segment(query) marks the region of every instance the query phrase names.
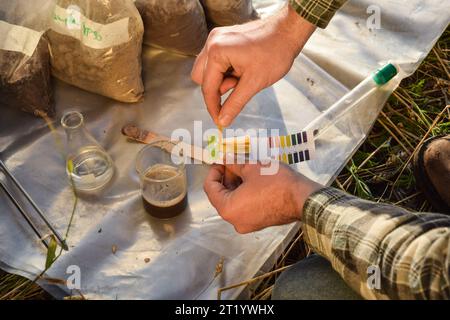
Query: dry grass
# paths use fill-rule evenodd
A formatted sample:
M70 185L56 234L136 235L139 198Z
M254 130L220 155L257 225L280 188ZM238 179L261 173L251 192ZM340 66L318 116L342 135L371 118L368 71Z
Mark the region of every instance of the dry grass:
M382 111L367 140L356 153L336 180L333 186L366 199L396 204L418 211L431 211L431 207L422 194L416 187L411 165L411 159L418 145L427 137L450 133L450 67L449 63L450 51L450 30L447 30L414 75L404 80L399 88L395 91ZM252 299L270 299L272 288L277 276L287 267L310 254L300 232L278 261L271 272L238 284L233 284L218 291L218 299L224 291L248 285L252 293ZM18 276L8 274L0 271L0 299L50 299L49 295L35 285L30 285L30 281Z

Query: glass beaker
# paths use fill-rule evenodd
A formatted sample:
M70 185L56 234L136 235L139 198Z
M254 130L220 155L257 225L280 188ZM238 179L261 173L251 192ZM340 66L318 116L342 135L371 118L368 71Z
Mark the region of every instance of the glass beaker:
M182 151L177 143L164 140L157 140L142 149L137 156L136 165L136 169L140 178L142 197L145 210L154 217L161 219L168 219L176 216L182 213L185 209L187 205L187 182L184 157Z
M105 186L111 179L114 173L113 163L110 157L107 153L87 130L84 124L84 117L79 111L69 111L62 116L61 123L66 133L67 141L66 171L68 175L72 180L76 189L85 192L94 192L99 190Z

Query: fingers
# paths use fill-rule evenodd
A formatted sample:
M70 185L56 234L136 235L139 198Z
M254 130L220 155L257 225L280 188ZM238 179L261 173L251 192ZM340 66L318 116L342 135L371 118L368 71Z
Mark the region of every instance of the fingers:
M235 176L240 178L241 181L245 181L254 176L260 174L260 170L261 166L260 164L229 164L225 163L226 172L231 172L231 174Z
M237 83L238 83L238 79L234 77L226 77L222 83L220 88L220 92L222 96L230 90L236 87Z
M223 183L226 188L230 190L234 190L242 183L242 179L237 175L236 175L230 170L225 169Z
M204 183L204 189L207 196L212 205L216 208L218 212L222 212L226 206L227 199L230 191L224 186L223 182L225 171L225 167L220 165L213 165L210 170L208 175Z
M255 94L259 91L258 89L248 76L249 75L245 74L239 80L235 88L231 94L227 99L220 110L218 120L219 125L224 127L228 127L241 111L244 107Z
M236 72L225 54L225 47L217 41L212 31L207 43L198 56L194 64L191 74L192 80L202 86L202 91L207 109L215 123L224 127L229 126L234 119L240 112L248 101L256 94L257 90L250 79L248 81L244 78L239 79ZM221 96L234 88L234 90L223 106L222 112Z
M207 58L207 60L203 75L202 87L202 91L207 108L214 121L218 124L218 118L221 107L221 94L220 89L224 80L224 74L230 66L226 64L219 61L212 56Z
M201 85L203 81L203 75L204 69L206 62L206 47L204 47L199 54L196 59L194 63L193 68L191 72L191 77L193 81L199 85Z
M246 164L229 164L225 163L226 171L229 171L231 176L231 174L242 179L243 177L242 170L245 165Z

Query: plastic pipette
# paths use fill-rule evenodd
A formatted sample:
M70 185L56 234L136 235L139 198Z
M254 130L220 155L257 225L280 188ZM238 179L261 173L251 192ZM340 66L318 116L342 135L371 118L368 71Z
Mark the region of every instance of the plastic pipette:
M379 90L398 74L398 70L392 63L388 63L383 67L374 72L360 83L352 90L345 95L317 118L304 128L305 131L310 130L314 130L314 135L317 137L320 133L324 131L339 119L341 118L354 108L360 102L368 96L373 93L374 90Z

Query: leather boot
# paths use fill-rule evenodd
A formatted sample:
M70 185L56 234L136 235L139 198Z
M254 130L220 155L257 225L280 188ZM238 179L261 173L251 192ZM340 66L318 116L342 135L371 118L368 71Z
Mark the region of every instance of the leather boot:
M413 161L414 171L417 187L422 190L426 198L432 205L437 212L450 214L450 135L429 138L424 142L415 155Z

